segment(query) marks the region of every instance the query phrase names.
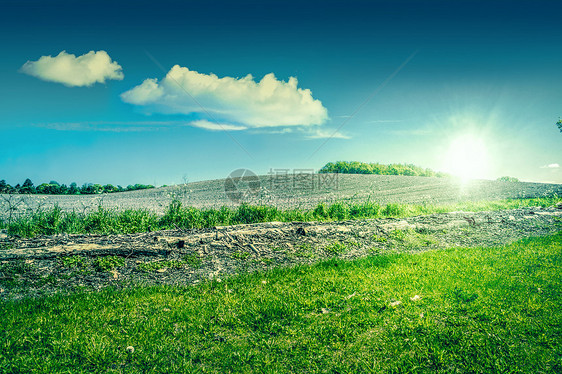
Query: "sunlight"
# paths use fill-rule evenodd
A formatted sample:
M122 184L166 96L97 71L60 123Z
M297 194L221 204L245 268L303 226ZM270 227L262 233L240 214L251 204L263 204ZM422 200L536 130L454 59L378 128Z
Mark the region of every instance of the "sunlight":
M487 147L482 139L469 135L464 135L456 138L452 141L446 154L445 166L445 170L450 173L461 178L464 181L479 178L483 178L487 175L489 163L487 152Z

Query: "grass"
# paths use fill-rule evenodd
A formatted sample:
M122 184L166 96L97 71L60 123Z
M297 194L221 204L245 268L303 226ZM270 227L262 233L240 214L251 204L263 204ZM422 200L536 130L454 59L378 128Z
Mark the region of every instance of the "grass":
M396 229L389 234L390 239L400 243L402 248L409 249L421 248L433 245L437 245L438 241L430 234L422 233L412 229L403 230L399 229ZM378 241L382 242L384 241L377 238ZM386 239L385 237L380 239Z
M169 206L164 216L160 217L146 210L126 210L121 212L104 208L100 206L97 211L87 214L64 211L58 207L47 210L37 211L31 215L11 220L0 220L0 229L6 228L9 235L17 235L21 237L33 237L43 235L52 235L64 233L73 234L123 234L180 228L184 229L207 228L222 225L230 225L277 221L324 221L392 217L404 217L461 210L468 211L481 211L510 209L533 206L547 207L562 202L562 198L554 197L474 202L464 202L446 205L437 205L389 204L385 206L369 201L360 203L337 202L330 205L321 203L311 210L295 209L283 210L270 206L252 206L243 204L236 208L222 207L218 209L199 209L192 207L183 207L180 201L173 201Z
M155 261L143 263L138 264L137 269L147 272L158 271L156 270L175 269L182 268L186 265L184 262L177 260L167 260L165 261Z
M124 258L116 256L105 256L103 257L99 257L94 260L94 267L97 271L106 272L113 270L124 265L125 261Z
M166 286L97 292L4 302L0 303L0 372L21 373L74 373L97 372L117 373L226 372L249 373L329 373L358 372L497 373L562 372L562 262L562 233L548 237L523 240L507 246L488 248L460 248L411 254L388 253L353 261L329 260L316 265L282 268L242 275L185 288Z

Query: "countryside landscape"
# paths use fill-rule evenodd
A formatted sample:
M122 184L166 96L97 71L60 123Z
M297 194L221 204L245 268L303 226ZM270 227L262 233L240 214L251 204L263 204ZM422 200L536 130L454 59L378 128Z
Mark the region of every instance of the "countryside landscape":
M245 1L78 2L2 1L0 28L6 55L1 61L0 191L0 373L562 373L562 142L561 95L562 31L559 26L560 5L549 2L457 1L351 1L267 2Z

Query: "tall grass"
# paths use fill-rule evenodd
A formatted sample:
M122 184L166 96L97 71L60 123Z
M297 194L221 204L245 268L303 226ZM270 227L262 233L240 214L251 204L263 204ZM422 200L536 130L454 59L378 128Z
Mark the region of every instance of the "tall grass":
M144 209L119 211L99 206L96 211L89 213L79 213L72 211L63 211L58 205L49 210L41 210L27 216L9 220L0 220L0 228L6 228L9 234L24 237L31 237L66 233L71 234L123 234L172 229L197 229L225 225L246 224L276 221L326 221L392 217L403 217L460 210L469 211L480 211L510 209L532 206L550 206L562 201L562 197L473 202L464 202L446 205L429 205L399 204L391 203L384 206L370 201L358 203L338 202L331 204L320 203L312 209L292 209L284 210L271 206L256 206L243 204L236 208L224 207L216 209L200 209L189 206L184 207L179 200L172 201L163 217Z

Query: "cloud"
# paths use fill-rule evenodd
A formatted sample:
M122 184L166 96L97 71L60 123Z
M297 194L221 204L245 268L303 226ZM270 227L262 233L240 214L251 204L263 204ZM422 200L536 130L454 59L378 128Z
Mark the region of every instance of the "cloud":
M200 128L212 131L238 131L247 129L248 127L223 123L219 124L210 122L206 120L199 120L190 122L174 120L175 121L100 121L78 122L35 123L34 126L44 128L61 131L89 131L112 132L127 132L152 131L189 126Z
M309 139L350 139L351 137L340 132L328 129L317 128L313 128L305 130L305 137Z
M60 131L85 131L114 132L128 132L151 131L157 131L165 129L181 127L186 125L186 121L92 121L90 122L65 122L43 123L36 123L32 126Z
M96 83L104 83L108 79L121 80L125 77L122 72L122 68L117 62L113 61L105 51L101 50L96 52L92 51L77 57L73 54L69 54L64 51L60 52L56 57L48 56L42 56L36 61L27 61L20 69L21 72L38 78L42 80L61 83L67 86L90 86Z
M403 121L401 120L371 120L366 123L398 123Z
M327 111L320 100L314 99L310 90L297 87L298 83L296 78L290 77L288 82L278 80L273 73L267 74L258 83L250 74L243 78L219 77L214 74L203 74L175 65L161 81L154 79L147 79L141 84L121 94L122 100L131 104L145 107L150 111L171 114L197 114L215 122L228 122L251 128L301 126L320 125L325 123L328 119Z
M561 166L557 163L553 163L551 164L546 165L540 167L542 168L558 168Z
M221 124L210 122L206 120L198 120L189 123L188 125L199 128L206 129L212 131L238 131L247 129L247 127L243 126L228 124Z
M259 129L255 129L251 132L254 134L295 134L293 133L303 134L305 139L351 139L351 136L345 134L333 129L324 128L320 128L317 126L309 126L307 127L301 126L299 127L288 127L272 129L273 128Z

